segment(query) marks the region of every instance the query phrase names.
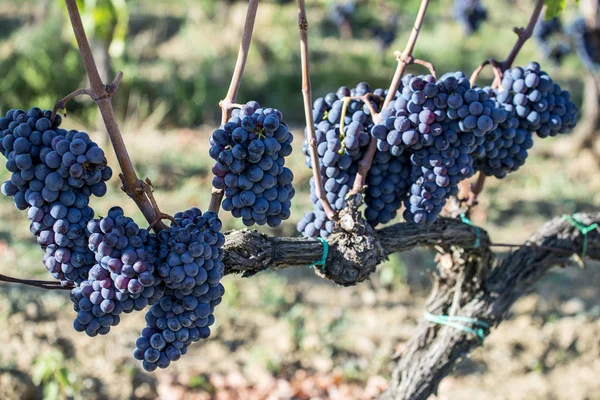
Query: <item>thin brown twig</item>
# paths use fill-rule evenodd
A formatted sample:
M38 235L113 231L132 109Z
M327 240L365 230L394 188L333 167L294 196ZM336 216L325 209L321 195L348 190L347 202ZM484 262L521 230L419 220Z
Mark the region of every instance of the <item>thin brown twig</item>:
M112 96L117 90L123 78L123 72L119 71L113 80L110 84L106 85L106 91L108 96Z
M249 0L241 42L234 70L228 91L225 98L218 103L222 111L221 116L221 126L228 122L231 108L238 108L242 106L236 103L245 67L247 60L252 38L259 2L259 0ZM222 189L212 188L208 209L217 213L219 212L224 192Z
M495 76L495 80L500 81L502 80L503 70L502 72L501 66L499 62L493 58L489 58L482 63L472 74L470 78L470 82L471 86L474 86L480 74L487 65L491 65Z
M338 221L338 216L328 200L325 193L321 176L321 168L318 157L317 144L312 111L312 94L309 65L308 44L308 22L306 14L305 0L298 0L298 23L300 34L301 64L302 66L302 90L304 105L306 127L308 139L310 157L316 196L320 202L327 217L331 220Z
M73 30L78 46L80 54L90 82L90 92L100 111L108 134L115 152L123 175L125 190L128 196L132 198L148 222L152 223L156 221L158 214L147 197L137 176L120 131L111 102L112 96L122 78L122 73L117 74L115 79L110 85L104 85L98 71L83 25L76 0L65 0L66 5ZM164 223L160 222L155 225L156 231L168 228Z
M540 16L544 6L544 0L536 0L535 6L529 20L528 25L524 28L514 28L513 30L517 35L517 41L506 58L500 63L502 71L509 69L526 41L532 36L535 26Z
M50 120L53 124L58 110L62 110L66 108L67 103L74 98L81 95L85 95L92 96L90 89L86 88L82 88L74 91L70 93L56 102L53 109Z
M381 110L385 109L392 101L399 87L403 75L408 64L412 57L412 54L429 4L429 0L422 0L415 22L406 46L398 60L398 64ZM377 140L371 140L365 153L358 164L358 170L354 182L352 190L348 195L355 195L362 192L364 187L367 175L371 167L377 148ZM373 117L375 123L381 122L381 114L378 114Z
M402 52L398 51L394 51L394 57L395 55L397 61L405 60L403 61L408 65L414 65L412 64L420 65L428 69L431 75L437 78L435 69L432 63L419 59L414 58L412 55L405 57L404 57Z
M226 102L225 100L221 100L219 103L219 105L221 109L225 108L228 112L229 111L233 109L239 109L243 107L245 105L243 104L231 102Z
M373 116L377 114L377 112L373 106L373 105L370 100L372 98L379 98L380 100L384 100L382 96L376 95L372 93L367 93L361 96L356 96L350 97L350 99L355 100L359 100L363 102L368 108L370 112Z
M391 83L382 109L388 106L393 99L400 84L401 79L408 64L408 61L412 55L427 9L430 0L422 0L416 19L405 49L402 51L401 56L398 60L398 65Z
M63 285L61 282L54 281L32 280L16 278L0 274L0 282L13 283L36 287L45 289L50 290L70 290L74 287L71 283Z
M428 69L431 75L435 78L437 78L436 71L434 65L430 62L418 59L413 59L412 64L415 64L420 65Z
M466 199L468 208L477 204L477 198L479 194L483 191L486 178L486 175L480 171L475 182L470 185L470 189Z

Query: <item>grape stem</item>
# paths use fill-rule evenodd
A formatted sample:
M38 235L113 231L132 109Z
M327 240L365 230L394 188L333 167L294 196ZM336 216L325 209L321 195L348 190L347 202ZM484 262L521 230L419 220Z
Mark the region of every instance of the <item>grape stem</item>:
M422 0L415 22L406 46L404 50L396 56L398 64L390 85L387 95L383 104L381 110L385 109L391 102L394 97L406 68L413 61L412 54L429 4L429 0ZM362 192L366 179L367 174L371 167L373 159L377 149L377 141L372 138L364 155L358 164L358 171L355 178L352 190L348 195L355 195ZM381 122L381 114L376 114L373 119L375 123ZM433 66L430 63L432 71Z
M337 221L339 218L337 214L333 209L325 194L322 181L317 149L317 144L312 111L312 94L309 65L308 42L308 22L306 14L305 0L298 0L298 23L300 35L301 64L302 76L302 89L307 133L315 190L315 194L320 202L325 213L330 220Z
M472 74L470 78L470 82L471 86L474 86L480 74L485 68L487 65L491 65L495 76L496 81L501 82L502 78L503 70L502 72L501 66L499 62L493 58L489 58L489 59L483 62Z
M168 227L160 221L156 223L161 211L154 208L144 189L143 183L137 176L117 123L111 99L118 87L123 75L119 72L113 82L107 85L102 82L85 32L76 0L65 0L70 20L82 60L89 79L90 85L89 91L101 113L105 126L113 147L122 172L124 184L124 190L127 194L136 204L149 224L155 223L154 230L159 231Z
M68 102L74 98L78 96L85 95L92 96L89 88L81 88L83 89L78 89L70 93L66 96L56 102L53 109L50 120L53 124L58 110L65 110ZM65 114L66 117L66 111Z
M236 103L245 67L247 60L252 38L259 2L259 0L249 0L246 14L245 23L243 29L241 42L236 63L228 91L225 98L218 103L222 111L221 120L221 125L226 124L230 116L230 110L234 108L238 108L242 106ZM208 209L218 214L223 196L224 191L221 189L212 188L210 201Z
M488 59L477 68L473 73L471 77L471 84L473 84L481 71L486 65L491 64L494 69L495 77L492 86L494 89L500 87L502 79L503 72L510 68L525 43L532 35L536 24L539 19L544 6L544 0L536 0L535 6L528 23L525 28L514 27L513 30L517 35L517 40L515 44L508 55L503 61L499 62L493 59ZM471 185L470 191L466 197L467 205L470 207L476 204L478 195L483 191L486 175L480 172L475 183Z
M476 183L471 184L469 193L467 195L467 207L471 207L477 204L477 198L479 194L483 191L485 182L487 176L482 172L480 171L475 182Z
M435 69L432 63L419 59L413 58L415 57L409 56L411 57L407 57L406 61L407 65L410 65L415 64L420 65L428 69L431 75L437 78ZM403 53L399 51L395 51L394 55L396 58L396 60L400 60L403 56Z
M535 7L525 28L520 28L516 27L512 29L517 35L517 41L506 58L500 64L502 72L509 69L526 41L532 36L535 26L540 16L544 6L544 0L536 0Z
M70 290L75 286L70 282L63 285L61 282L54 281L34 280L22 279L11 277L1 274L0 275L0 282L3 282L21 284L51 290Z

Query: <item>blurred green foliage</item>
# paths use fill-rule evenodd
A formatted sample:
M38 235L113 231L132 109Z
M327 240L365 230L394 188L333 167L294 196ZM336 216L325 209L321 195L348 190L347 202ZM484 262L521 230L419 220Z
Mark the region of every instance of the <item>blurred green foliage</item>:
M65 356L60 350L52 350L39 356L34 362L33 366L32 379L36 385L43 385L44 399L49 400L58 400L68 398L73 398L77 399L81 398L78 394L80 385L74 373L68 370L65 364Z
M114 101L120 118L144 121L150 118L163 128L215 124L219 113L218 102L226 92L235 62L245 11L245 2L207 0L171 2L160 0L79 0L89 37L110 41L113 70L122 70L126 76ZM50 108L55 100L85 84L84 70L78 57L62 1L49 0L43 15L38 15L42 5L32 0L8 0L0 5L0 105L0 113L15 107L25 108L34 104ZM360 1L352 20L353 39L342 41L337 27L328 17L328 9L335 0L308 0L312 84L315 98L341 86L366 81L375 87L387 87L395 64L392 52L403 48L419 4L419 0L387 1ZM291 123L301 123L303 116L296 7L294 3L261 2L253 43L239 97L240 102L253 99L282 109ZM503 58L515 41L511 26L525 24L533 2L514 0L489 1L490 18L481 31L470 37L464 37L460 27L452 20L452 0L441 0L431 3L415 53L416 57L433 62L440 73L460 69L468 73L489 56ZM391 14L399 16L398 35L390 48L383 51L373 36L374 27L386 24ZM549 71L564 76L561 84L574 91L574 98L578 100L581 85L577 78L578 59L572 55L560 71ZM85 122L93 122L96 112L89 101L79 100L69 105L69 111ZM526 61L539 55L532 40L523 50L519 60ZM419 67L410 70L423 72ZM492 75L486 71L484 78Z

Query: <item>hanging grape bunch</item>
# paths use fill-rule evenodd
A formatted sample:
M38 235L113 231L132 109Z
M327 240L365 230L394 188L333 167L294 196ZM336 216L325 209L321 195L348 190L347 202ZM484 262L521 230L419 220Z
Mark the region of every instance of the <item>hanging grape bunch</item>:
M481 24L486 21L488 17L486 8L482 5L480 0L455 0L453 14L456 21L462 24L465 32L468 35L478 31Z
M327 198L335 212L346 207L346 196L352 188L358 164L371 140L376 140L377 149L367 179L364 216L372 226L391 221L404 204L404 220L418 224L435 222L448 198L457 195L460 182L473 176L476 170L500 178L522 166L533 143L532 133L542 138L570 131L575 125L578 110L569 98L569 94L552 81L537 63L530 63L526 68L517 67L506 71L500 89L472 87L467 77L461 72L444 74L438 82L432 75L418 76L406 75L388 108L381 111L381 122L375 124L366 105L350 97L371 92L369 86L363 83L349 93L345 88L314 101L313 112L321 177ZM332 233L334 222L329 220L316 196L314 178L311 182L311 200L315 206L314 211L308 212L298 224L298 230L306 237L325 237ZM387 92L377 89L371 104L376 111L380 107L379 98ZM306 139L303 148L309 168L308 143Z
M374 124L370 110L361 100L352 98L366 95L370 93L374 94L370 101L375 109L379 108L383 91L379 89L374 92L368 84L363 82L358 84L356 88L350 89L346 87L339 88L336 93L330 93L325 96L314 101L313 112L321 178L327 199L335 211L339 211L346 207L345 197L351 189L358 167L357 163L361 159L370 140L369 132ZM321 236L325 237L333 231L333 221L329 220L316 194L314 177L310 181L311 189L310 199L314 206L314 210L306 213L301 221L297 225L298 229L304 236L311 237ZM306 158L306 165L311 168L310 156L308 152L308 142L305 138L303 145L303 152Z
M104 153L89 137L85 132L70 131L60 128L61 117L57 116L52 124L50 111L32 108L26 112L21 110L9 110L5 117L0 118L0 130L2 137L0 150L7 159L6 166L12 177L2 185L2 193L13 198L16 208L27 211L27 215L31 223L30 230L44 251L43 263L53 277L66 283L70 282L79 283L86 279L93 260L93 254L87 247L86 225L94 216L94 212L88 205L91 194L101 198L106 192L106 181L112 177L112 170L107 165Z
M290 217L291 200L296 192L292 186L293 172L285 166L285 158L291 154L293 137L283 119L283 115L279 110L271 108L261 108L257 102L249 102L232 112L232 116L225 125L214 131L210 139L210 155L216 162L213 167L213 187L224 190L225 198L222 204L223 209L231 212L234 217L241 218L245 226L260 225L279 226L282 221Z
M161 308L166 313L175 312L178 308L165 309L167 302L177 303L183 300L187 315L179 316L180 326L170 317L168 326L163 326L162 319L154 319L150 311L146 319L149 326L145 331L161 332L166 345L156 347L156 338L151 342L159 355L155 361L153 351L140 358L139 352L145 340L140 340L135 354L143 363L143 367L150 371L160 367L164 368L184 354L190 343L209 336L214 319L213 313L224 292L220 281L224 273L222 246L225 238L220 232L222 225L215 212L202 213L197 208L175 215L174 226L155 235L141 228L117 206L111 208L106 217L94 219L94 211L88 204L92 195L103 197L107 191L106 182L113 176L103 151L85 132L62 129L60 115L51 120L51 112L32 107L29 111L10 110L0 120L0 150L7 159L6 167L13 175L2 186L2 194L13 198L16 208L27 211L31 231L44 251L43 263L55 279L75 286L70 295L76 314L73 328L92 337L109 333L111 327L118 325L122 314L142 310L162 299ZM289 153L290 134L279 146Z

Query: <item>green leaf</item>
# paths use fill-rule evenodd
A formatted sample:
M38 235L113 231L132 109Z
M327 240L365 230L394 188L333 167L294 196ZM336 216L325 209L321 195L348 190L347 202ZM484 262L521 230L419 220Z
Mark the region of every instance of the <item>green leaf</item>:
M50 381L44 388L44 399L47 400L59 400L60 398L60 390L59 385L54 381Z
M68 370L64 367L60 367L62 368L59 368L55 376L56 380L60 386L60 387L65 388L71 387L70 386L70 382L68 376Z
M547 7L545 15L546 20L556 17L562 13L565 10L566 6L566 0L545 0L545 3Z

